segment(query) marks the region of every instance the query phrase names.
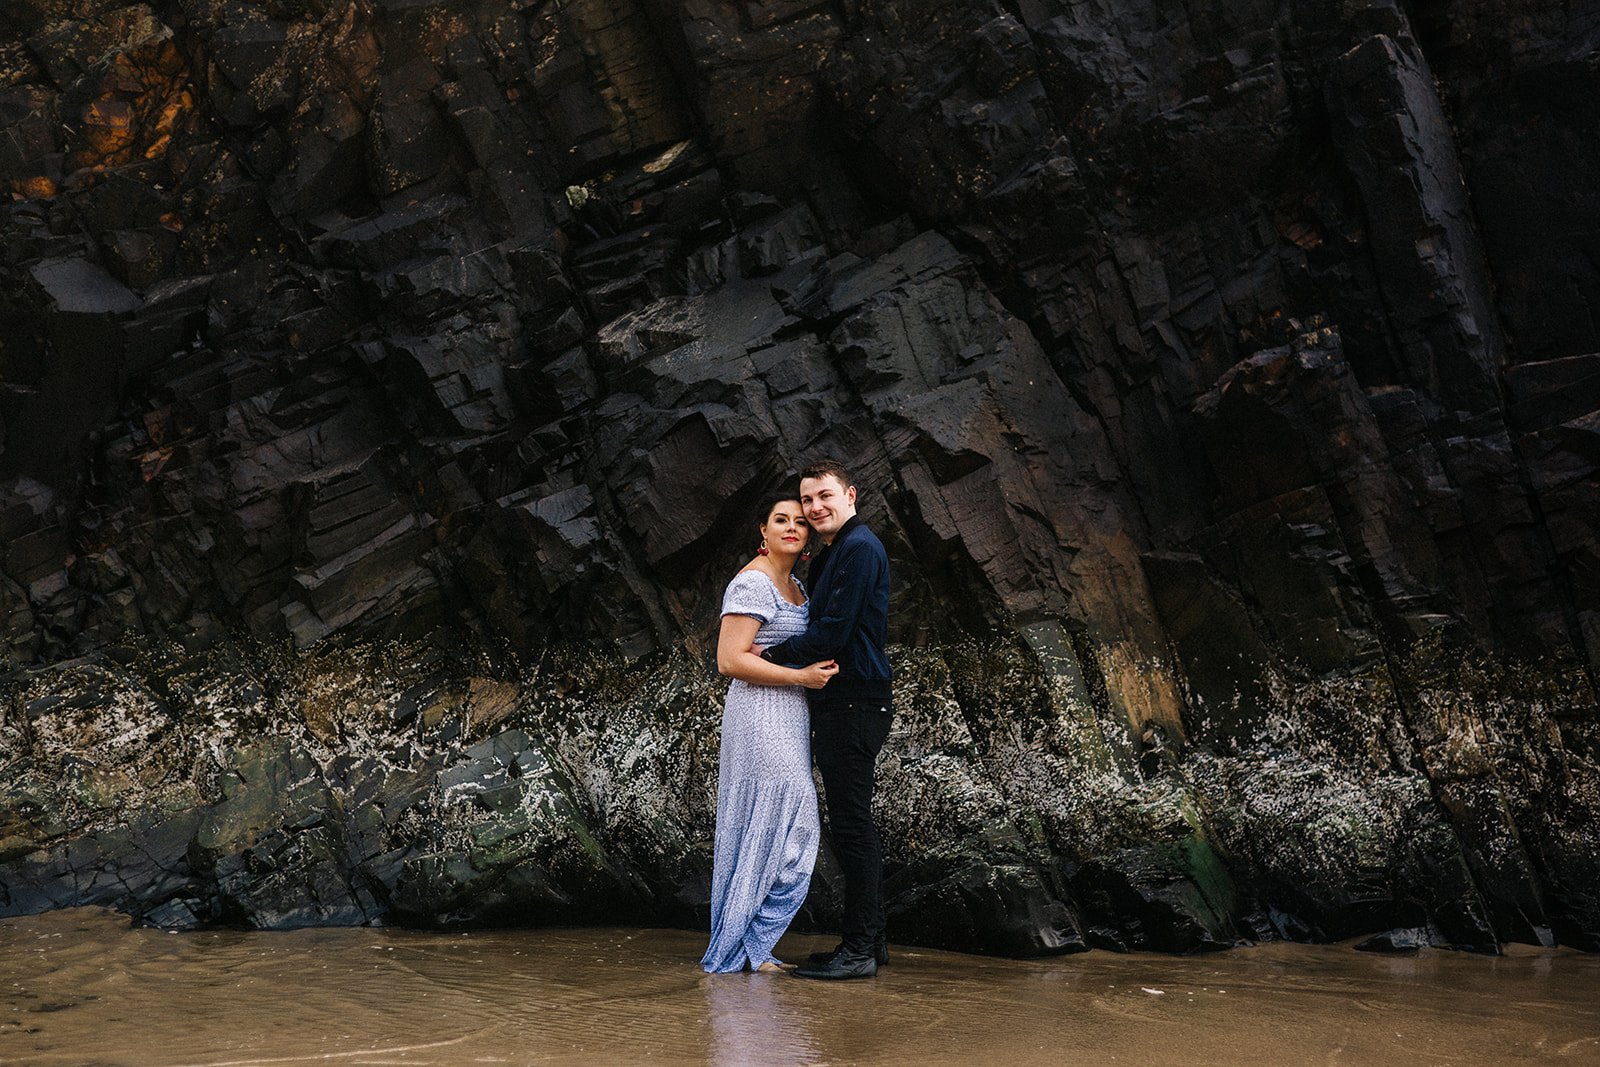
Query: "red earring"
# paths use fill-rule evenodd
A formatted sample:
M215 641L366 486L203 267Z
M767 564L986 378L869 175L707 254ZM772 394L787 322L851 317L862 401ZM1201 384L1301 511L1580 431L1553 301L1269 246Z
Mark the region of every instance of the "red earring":
M765 556L769 555L769 549L764 538L758 550L758 555Z
M811 559L811 555L808 549L801 553L800 557L801 561L807 562Z

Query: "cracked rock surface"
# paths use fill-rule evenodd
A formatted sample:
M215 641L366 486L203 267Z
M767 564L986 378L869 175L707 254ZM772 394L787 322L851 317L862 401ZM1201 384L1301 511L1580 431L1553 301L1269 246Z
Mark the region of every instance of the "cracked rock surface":
M392 0L13 0L0 20L0 915L99 902L157 924L705 922L721 691L709 663L722 584L755 547L749 505L817 455L845 458L892 557L896 727L878 770L892 939L1027 956L1098 946L1192 951L1270 937L1494 950L1507 940L1600 948L1600 460L1599 75L1592 18L1557 4L1247 1L1208 11L1165 0L960 1ZM824 851L803 922L826 925L838 904L837 869Z

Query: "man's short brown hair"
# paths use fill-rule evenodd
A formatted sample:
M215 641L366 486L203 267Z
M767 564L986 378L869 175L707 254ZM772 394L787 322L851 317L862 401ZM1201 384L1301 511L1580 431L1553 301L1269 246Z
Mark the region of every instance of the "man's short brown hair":
M835 477L844 488L848 489L854 485L851 474L844 465L836 460L824 458L810 463L800 473L800 480L811 479L816 479L829 476Z

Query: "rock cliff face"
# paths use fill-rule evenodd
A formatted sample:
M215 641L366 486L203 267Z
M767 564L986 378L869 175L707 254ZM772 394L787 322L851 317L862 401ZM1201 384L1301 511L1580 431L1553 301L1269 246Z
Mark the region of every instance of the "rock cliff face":
M892 938L1024 955L1100 945L1189 950L1263 937L1330 939L1382 931L1373 947L1542 941L1600 949L1600 541L1600 74L1596 16L1574 6L1481 0L1181 4L1167 0L270 0L11 0L0 14L0 273L0 639L7 665L0 714L0 915L93 901L156 923L704 921L720 695L707 659L722 585L756 545L749 505L819 454L847 459L893 559L898 721L880 773ZM838 888L825 854L807 919L827 922Z

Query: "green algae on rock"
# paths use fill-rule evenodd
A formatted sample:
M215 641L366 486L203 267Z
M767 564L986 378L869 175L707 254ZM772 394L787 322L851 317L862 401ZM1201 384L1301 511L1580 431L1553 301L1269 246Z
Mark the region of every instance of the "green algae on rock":
M755 545L746 505L819 455L846 457L892 561L899 723L881 769L896 931L930 944L1038 955L1095 944L1195 951L1254 937L1334 938L1389 929L1373 946L1439 943L1488 950L1509 939L1599 947L1600 475L1596 151L1597 77L1584 21L1534 2L1509 36L1497 4L1247 3L1199 8L1172 0L689 5L634 1L327 4L10 0L0 23L0 528L0 909L18 913L95 900L160 923L704 921L719 698L707 656L721 587ZM826 924L838 885L825 853L807 922Z

